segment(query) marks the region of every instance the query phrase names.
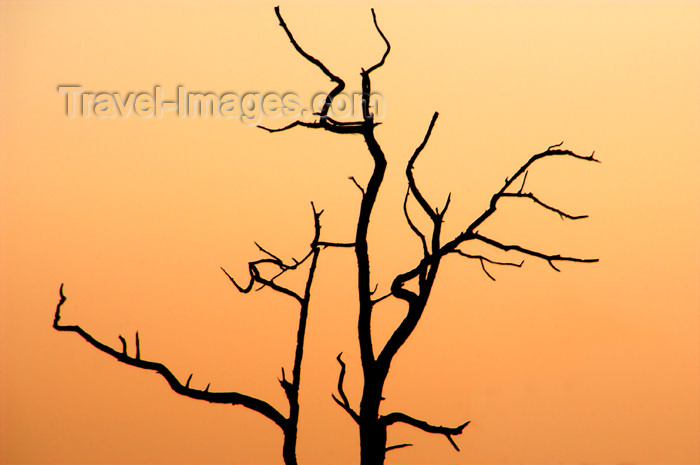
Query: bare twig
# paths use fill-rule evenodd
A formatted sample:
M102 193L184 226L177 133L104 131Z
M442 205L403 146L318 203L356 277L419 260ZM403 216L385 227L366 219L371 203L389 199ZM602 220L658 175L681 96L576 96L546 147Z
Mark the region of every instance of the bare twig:
M386 45L386 49L380 61L368 69L366 72L368 75L373 71L378 68L384 65L386 59L389 53L391 48L390 44L388 40L379 27L377 21L376 15L374 10L372 7L371 11L373 19L374 24L376 29L384 41Z
M353 420L359 424L359 415L354 411L350 405L349 401L344 391L343 384L346 371L346 366L341 357L342 353L337 356L337 360L341 367L337 387L340 398L339 400L333 393L332 397L336 403L346 411L353 419Z
M409 214L407 205L410 192L410 185L407 189L404 201L403 206L404 215L410 228L416 235L420 240L423 248L424 256L428 256L429 254L425 235L422 233L412 221Z
M297 52L307 60L318 68L333 82L337 84L335 88L328 94L326 101L320 115L323 121L328 112L333 99L337 95L344 89L345 85L344 81L338 76L334 74L319 60L302 49L293 36L281 15L279 6L276 6L274 10L282 28Z
M477 259L480 261L482 269L487 276L494 281L496 280L485 268L484 261L495 265L508 266L521 267L525 261L521 261L520 263L504 262L500 262L492 260L486 257L480 255L476 255L468 254L458 249L457 248L454 252L464 257L472 259Z
M525 198L530 199L540 206L548 210L558 214L563 219L565 218L573 220L588 218L588 215L580 215L576 216L568 214L539 200L533 193L523 193L520 191L516 193L503 193L498 195L499 198L511 197L516 198Z
M385 451L387 452L398 449L412 446L414 445L409 443L405 443L403 444L394 445L386 447Z
M434 125L439 115L436 111L432 118L427 131L421 144L417 147L407 165L406 174L410 191L416 199L423 210L431 219L435 219L439 213L434 212L429 204L417 187L412 171L416 160L426 145L432 132Z
M373 299L372 302L373 305L378 303L393 295L391 292L390 292L377 299Z
M445 436L454 448L459 452L459 448L452 438L452 436L461 434L463 430L470 422L470 420L457 427L449 427L432 425L424 421L413 418L403 413L395 412L381 417L380 419L382 423L388 426L398 422L408 424L429 433L440 434Z
M363 196L365 195L365 191L364 189L357 181L354 177L355 176L351 176L347 179L351 180L354 184L360 191Z

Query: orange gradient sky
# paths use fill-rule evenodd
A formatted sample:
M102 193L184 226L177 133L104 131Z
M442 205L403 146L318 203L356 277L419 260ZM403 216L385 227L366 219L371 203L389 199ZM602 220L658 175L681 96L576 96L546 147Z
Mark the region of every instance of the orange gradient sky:
M525 202L508 201L481 231L497 239L555 253L601 258L599 264L562 264L560 274L533 258L520 268L489 267L497 281L490 281L475 260L446 258L424 318L391 367L383 407L449 426L471 419L454 452L445 438L398 425L389 431L389 442L415 444L388 454L387 464L535 465L580 464L690 465L700 463L700 2L378 2L283 2L280 10L300 44L358 91L360 69L376 63L384 49L371 21L370 6L393 47L385 66L373 73L373 88L383 96L387 109L375 133L390 162L369 234L373 277L384 294L392 276L416 263L421 247L402 217L406 162L422 139L434 110L441 113L430 141L414 173L427 198L436 205L453 194L442 237L452 238L487 207L490 196L528 157L558 143L585 156L594 151L603 164L553 159L531 169L526 185L544 201L588 219L568 223ZM313 93L331 90L330 81L295 52L279 26L271 2L143 2L0 2L0 461L4 464L281 464L281 432L270 421L243 408L212 405L178 396L156 375L117 363L73 334L57 333L51 326L60 283L65 283L64 323L80 325L113 348L139 330L142 358L166 363L182 380L193 372L192 384L256 395L285 411L285 398L277 380L282 366L292 366L297 307L267 291L240 296L218 267L244 278L247 262L260 257L253 240L287 258L304 256L313 232L310 200L325 211L322 220L325 240L351 241L360 193L347 177L366 183L372 162L361 139L300 128L276 135L227 118L67 118L57 85L80 84L86 91L141 92L160 84L168 99L179 86L211 92L295 92L305 106ZM346 393L357 406L362 382L356 332L355 259L349 250L326 250L321 256L310 312L302 385L298 456L301 464L353 464L359 462L359 437L353 423L331 399L339 375L335 356L342 351L348 366ZM373 338L385 341L405 309L389 300L375 310ZM261 123L279 127L290 120L263 118ZM493 253L495 259L519 257Z

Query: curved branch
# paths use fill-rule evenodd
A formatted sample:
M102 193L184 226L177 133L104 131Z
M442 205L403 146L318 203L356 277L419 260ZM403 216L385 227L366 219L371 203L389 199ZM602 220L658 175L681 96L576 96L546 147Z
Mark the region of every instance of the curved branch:
M412 221L409 215L407 205L410 192L410 186L408 186L403 205L403 209L405 217L410 228L418 237L421 241L422 247L423 247L424 257L429 255L426 238L425 236L417 227Z
M486 257L480 255L476 255L468 254L458 249L457 248L454 252L464 257L472 259L477 259L480 261L482 269L484 272L491 280L496 281L496 279L487 271L483 262L487 262L495 265L508 266L521 267L525 261L521 261L520 263L504 262L500 262L492 260Z
M594 158L595 151L589 156L581 156L569 150L557 149L562 143L551 146L545 151L533 156L514 173L510 178L506 178L504 184L499 191L492 196L488 208L460 234L440 248L439 254L442 255L453 252L461 243L476 238L476 229L496 212L498 200L503 197L522 197L529 198L539 205L564 217L575 219L585 218L587 216L575 216L569 215L560 210L550 206L540 201L532 194L523 194L522 191L528 170L536 161L546 158L556 156L564 156L585 161L590 161L598 163L601 162ZM522 184L519 190L515 193L507 193L506 190L521 176L523 176ZM551 261L548 262L552 265Z
M278 5L274 9L281 26L297 52L310 62L320 69L331 81L337 84L335 88L327 95L325 104L320 114L322 120L325 119L333 99L344 89L345 85L344 81L338 76L332 73L321 61L304 51L296 41L281 15L279 7Z
M412 171L416 160L426 145L431 134L436 121L440 113L435 112L432 118L427 131L422 142L417 148L408 163L406 170L406 174L408 181L409 189L427 215L434 221L438 216L438 213L434 211L417 187Z
M162 363L142 360L137 346L137 358L130 357L125 352L119 352L100 342L78 325L60 325L60 310L66 299L63 290L63 284L60 286L60 300L56 308L53 325L56 330L76 333L95 348L111 356L124 364L142 369L154 371L162 376L167 382L173 391L181 395L195 399L203 400L212 403L235 405L240 405L264 415L284 430L288 420L278 411L268 403L257 398L234 392L210 392L206 390L198 390L189 387L190 376L186 384L182 384L172 372ZM126 346L124 339L120 337L125 350Z
M360 418L358 414L354 411L350 405L349 401L344 391L343 384L346 371L346 366L341 357L342 356L342 352L337 356L337 360L341 366L341 370L339 376L337 389L340 396L340 400L332 393L332 397L336 403L346 411L351 417L355 422L359 424Z
M384 41L386 45L386 49L380 61L368 69L366 72L367 76L373 71L378 68L384 65L386 59L389 53L391 48L390 44L388 40L379 27L377 21L376 15L374 10L372 7L371 11L373 19L374 24L376 29Z
M221 269L238 290L239 292L243 293L247 293L251 291L255 282L255 281L251 275L249 284L244 288L245 287L240 286L230 274L222 267L220 267Z
M395 412L381 417L380 420L387 426L398 422L405 423L429 433L444 435L455 449L459 452L459 448L452 438L452 436L461 434L463 430L470 422L470 420L457 427L449 427L432 425L424 421L413 418L403 413Z

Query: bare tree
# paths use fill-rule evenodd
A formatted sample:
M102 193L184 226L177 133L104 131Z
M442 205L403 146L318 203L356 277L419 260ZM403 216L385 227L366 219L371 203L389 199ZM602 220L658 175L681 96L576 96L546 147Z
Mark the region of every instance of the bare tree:
M557 272L556 262L594 262L598 259L586 259L541 252L515 244L506 244L479 233L478 228L496 212L499 200L503 198L526 199L566 219L581 219L587 216L573 216L542 201L532 193L524 190L528 170L539 160L549 157L563 156L586 161L596 161L593 156L581 156L555 145L532 157L516 171L492 197L488 207L457 236L446 242L442 241L441 230L450 202L450 194L441 208L433 206L420 191L413 174L414 164L426 146L438 117L435 111L422 141L413 154L406 167L407 188L404 204L404 214L409 227L420 241L423 256L415 266L393 278L388 295L374 297L376 287L372 287L367 237L372 213L387 168L387 159L374 134L376 123L369 107L371 91L371 73L384 65L390 50L390 43L379 27L373 9L372 14L375 28L387 46L379 62L361 71L362 101L362 121L337 121L327 115L333 100L345 87L344 81L328 69L321 61L304 51L297 42L279 12L279 8L274 8L280 24L297 52L317 67L336 85L328 94L322 109L311 122L299 120L279 129L262 128L272 132L284 131L298 126L325 130L340 134L357 134L362 136L373 161L373 170L367 185L363 187L351 176L362 195L353 248L357 259L358 292L359 302L358 333L363 379L362 395L358 412L351 404L343 388L346 366L339 354L337 359L341 367L338 382L338 396L332 395L335 402L342 407L359 427L362 465L379 465L384 463L386 452L412 445L410 444L387 445L387 427L397 423L404 423L429 433L444 435L455 449L459 449L452 436L461 434L469 421L453 427L435 425L400 412L381 414L380 409L384 385L393 359L415 329L426 307L442 259L451 254L480 261L482 269L490 279L494 279L484 264L521 267L522 263L494 261L485 256L465 253L459 247L469 242L479 242L504 251L514 251L520 254L544 260ZM405 302L407 309L406 315L382 348L373 347L371 332L371 321L374 308L381 300L392 298ZM432 224L428 231L422 231L410 217L407 205L412 196ZM408 282L417 283L417 292L406 287ZM516 181L521 185L517 188L513 187Z
M290 381L283 368L280 381L289 403L289 414L285 416L267 402L238 392L209 392L209 385L203 390L190 387L191 375L184 384L162 363L142 360L138 332L135 337L135 355L127 355L127 341L119 335L123 350L118 351L100 342L79 326L60 324L60 310L65 301L62 284L54 321L54 329L75 332L97 349L130 366L154 371L163 376L173 390L181 395L214 403L241 405L262 414L280 427L284 433L283 456L286 465L296 464L296 446L299 409L298 399L305 334L312 284L320 251L328 246L353 249L357 262L358 294L359 309L357 326L363 379L363 386L359 409L355 409L343 389L347 366L339 354L336 359L340 365L337 393L332 395L333 400L346 411L359 428L362 465L382 465L387 452L412 445L410 444L387 445L387 428L393 424L403 423L429 433L443 435L455 449L459 449L453 437L462 433L469 421L452 427L436 425L401 412L381 413L380 408L385 383L393 359L415 329L425 310L442 260L450 254L478 261L487 277L494 280L486 265L521 267L523 261L496 261L484 255L472 255L459 248L471 242L481 243L496 249L544 260L557 272L556 262L590 263L598 260L542 252L516 244L504 243L480 233L478 228L496 213L499 201L504 198L528 200L564 219L577 220L587 216L574 216L546 203L525 189L528 170L541 159L558 156L597 162L593 155L583 156L561 148L561 143L531 157L511 175L491 198L488 207L459 234L445 242L442 237L442 227L450 202L449 194L442 207L434 207L422 193L414 177L414 164L426 146L437 121L438 113L434 113L422 141L411 156L406 168L407 189L403 205L403 212L409 228L420 242L422 256L416 265L391 279L389 294L375 297L377 287L372 285L367 237L375 203L387 169L387 159L374 133L377 124L370 109L371 73L384 65L391 48L388 40L378 25L374 9L372 15L376 30L387 46L379 62L361 71L362 105L362 121L338 121L328 115L334 99L345 89L345 82L318 59L308 53L298 44L280 13L279 6L274 9L280 24L296 51L331 80L336 85L327 95L323 106L312 121L297 120L281 128L260 127L272 133L288 130L298 126L329 131L338 134L354 134L362 136L373 162L372 173L366 185L361 185L354 177L350 178L362 194L354 241L350 243L320 241L320 213L313 208L315 233L308 253L300 260L286 263L276 255L259 246L265 257L249 263L249 283L242 287L224 270L239 292L247 293L257 286L285 295L298 302L300 313L294 362ZM372 312L377 304L390 298L404 302L407 308L406 315L382 347L373 347L371 331ZM303 293L298 293L274 281L286 272L296 270L308 260L310 264ZM418 227L409 214L408 204L410 199L417 203L430 224L427 232ZM273 277L265 277L258 267L262 265L271 265L279 270ZM413 291L406 286L413 283Z
M229 273L222 269L240 293L248 293L252 290L269 289L293 299L299 305L299 318L296 347L291 375L291 379L287 379L285 371L282 367L282 376L279 380L287 398L290 411L286 417L277 409L263 400L237 392L215 392L209 390L209 384L202 390L190 386L192 373L184 384L171 370L161 363L142 359L139 334L135 334L135 353L128 355L126 339L120 335L121 351L102 343L78 325L65 325L60 323L61 309L66 300L62 284L60 288L60 300L56 309L53 326L56 330L74 332L78 334L95 348L130 366L155 371L165 379L173 391L184 396L217 404L240 405L259 413L272 421L281 428L284 437L282 453L285 465L297 465L296 451L299 410L299 392L304 344L312 284L321 249L334 244L320 242L321 225L320 220L322 211L317 212L312 203L314 226L314 236L307 254L300 260L293 259L293 263L285 263L282 259L257 244L259 249L266 257L248 263L249 281L245 286L239 285ZM299 293L274 281L285 273L299 269L307 261L309 262L306 281L303 292ZM278 270L272 277L264 277L260 268L267 265Z

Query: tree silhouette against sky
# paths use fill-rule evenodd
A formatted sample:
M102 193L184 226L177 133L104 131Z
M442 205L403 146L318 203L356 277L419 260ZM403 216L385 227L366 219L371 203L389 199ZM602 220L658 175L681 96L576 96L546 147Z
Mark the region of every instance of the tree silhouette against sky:
M354 407L344 391L346 365L341 356L337 356L340 369L336 394L331 397L359 425L361 465L379 465L384 464L386 453L412 444L387 445L387 428L393 424L404 423L428 433L443 435L455 449L459 448L453 437L462 434L469 421L451 427L436 425L401 412L381 413L383 390L393 359L415 329L425 310L442 261L448 254L478 261L487 277L494 280L486 265L521 267L524 261L496 261L487 256L466 253L459 247L471 242L477 242L497 250L544 260L557 272L557 262L591 263L598 260L543 252L513 243L503 243L479 232L479 228L496 213L499 201L504 198L526 200L564 219L575 220L587 217L571 215L541 200L526 188L527 173L537 161L560 156L585 161L599 162L592 156L581 156L556 144L531 157L511 175L491 198L489 204L477 218L465 224L462 232L448 240L443 239L441 231L450 202L450 195L436 207L423 195L413 174L415 162L425 148L438 118L438 112L434 113L423 138L408 161L405 172L407 185L403 206L406 222L420 244L422 256L417 263L391 280L389 293L377 297L378 284L373 284L370 271L370 257L367 238L374 207L387 167L387 159L373 131L378 124L370 110L371 73L383 66L390 52L390 43L379 27L372 9L373 24L387 47L378 63L361 70L362 121L338 121L328 115L333 101L345 88L345 82L299 45L281 15L279 7L274 9L281 26L297 52L327 76L336 85L327 95L323 106L312 121L297 120L281 128L260 127L272 133L293 129L298 126L324 130L343 135L358 135L363 138L373 162L372 174L365 186L350 177L362 195L353 243L321 241L321 213L313 206L314 236L304 257L289 264L273 253L258 245L263 258L250 262L248 283L242 286L222 268L239 292L247 293L254 289L266 288L289 297L299 304L299 319L294 360L290 380L283 367L280 383L288 400L289 412L286 416L264 400L236 392L215 392L190 386L192 375L184 382L163 364L142 359L138 331L134 339L134 347L130 352L125 337L120 336L121 351L100 342L79 326L60 324L60 310L66 300L62 285L53 325L56 330L75 332L94 347L128 365L157 372L167 381L173 391L181 395L214 403L244 406L265 416L281 428L284 438L282 455L286 465L295 465L299 409L299 393L305 334L313 281L320 252L327 248L348 248L354 252L357 262L358 298L359 308L357 326L363 384L359 409ZM374 347L372 340L372 313L376 305L386 299L396 299L406 304L406 314L382 347ZM304 290L299 292L280 284L275 280L287 272L300 272L308 266ZM429 228L419 228L409 213L409 201L416 203L428 220Z

